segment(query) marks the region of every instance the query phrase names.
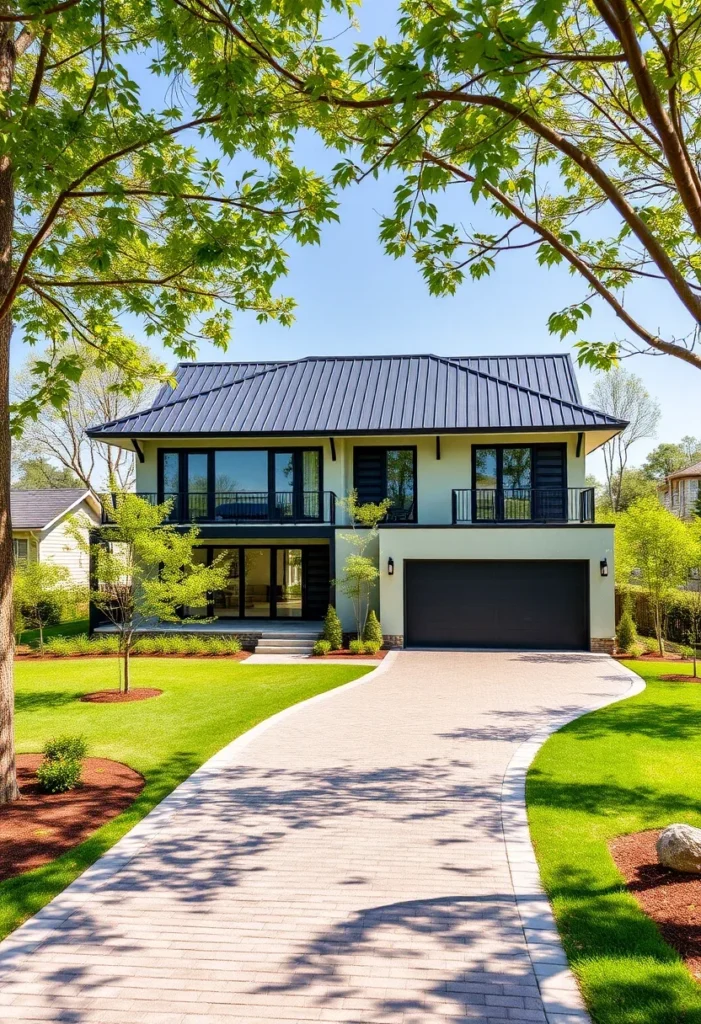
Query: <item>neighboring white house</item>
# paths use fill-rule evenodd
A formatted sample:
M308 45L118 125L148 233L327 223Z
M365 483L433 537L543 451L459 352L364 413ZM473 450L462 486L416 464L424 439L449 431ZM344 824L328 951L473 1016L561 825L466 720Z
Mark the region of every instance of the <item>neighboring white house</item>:
M660 499L669 510L682 519L690 519L694 513L701 486L701 461L670 474L659 488Z
M100 505L94 494L86 488L61 489L11 490L11 514L14 558L16 563L22 561L53 561L69 569L73 583L88 585L89 559L67 527L68 517L81 514L94 525L100 522Z
M171 521L181 530L195 522L200 530L197 555L205 564L222 553L230 569L226 587L210 595L208 607L187 612L220 619L219 627L257 635L276 619L318 625L330 601L336 604L345 631L354 631L353 607L335 584L349 550L347 516L340 500L354 488L361 502L391 501L373 550L380 572L374 599L387 645L414 647L479 647L612 650L614 631L613 526L595 521L593 489L586 484L586 456L625 427L626 423L582 404L571 361L563 354L532 356L482 357L397 356L316 357L276 363L184 363L176 369L177 388L163 387L150 408L88 430L91 437L138 452L136 490L150 501L172 501Z

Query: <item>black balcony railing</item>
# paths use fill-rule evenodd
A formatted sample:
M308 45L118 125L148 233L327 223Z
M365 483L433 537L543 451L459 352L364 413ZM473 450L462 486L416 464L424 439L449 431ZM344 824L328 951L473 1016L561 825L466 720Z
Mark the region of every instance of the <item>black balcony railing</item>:
M336 495L330 491L307 491L253 492L233 491L209 492L192 491L173 493L138 492L137 496L154 504L167 501L171 503L169 519L171 523L209 522L214 523L335 523ZM109 499L103 503L102 522L110 522Z
M491 489L486 488L453 490L453 524L554 522L575 523L590 523L594 521L594 488L525 488Z

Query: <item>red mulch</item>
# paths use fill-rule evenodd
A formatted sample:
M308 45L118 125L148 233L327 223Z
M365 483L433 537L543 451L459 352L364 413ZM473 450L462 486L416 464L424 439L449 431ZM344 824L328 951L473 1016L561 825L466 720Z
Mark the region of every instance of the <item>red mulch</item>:
M166 658L170 659L185 658L206 660L210 661L219 660L233 660L237 661L244 660L251 656L251 651L242 651L235 654L213 655L197 655L184 653L172 654L150 654L132 653L129 658ZM56 655L48 654L40 655L32 651L23 651L19 648L14 652L18 657L34 660L48 661L59 660L85 660L111 658L117 658L117 653L105 654L100 653L81 655Z
M163 691L156 688L134 688L125 693L118 690L109 690L92 692L81 696L80 700L84 702L104 704L109 703L123 703L144 700L161 695Z
M701 875L677 872L658 863L655 844L661 830L654 830L618 837L609 845L615 863L625 878L629 890L645 913L656 923L665 941L678 952L695 978L701 981Z
M346 649L339 650L330 652L324 655L315 655L309 656L315 660L331 660L335 658L363 658L373 660L381 660L390 652L386 650L380 650L376 655L362 654L355 654Z
M665 681L685 682L690 683L701 684L701 678L686 674L670 674L658 676L660 680Z
M41 793L34 774L42 758L41 754L23 754L17 756L17 769L21 798L12 804L0 806L0 881L45 864L83 841L95 830L120 813L133 802L144 786L144 779L140 774L122 763L102 758L88 758L84 761L82 783L74 790L59 794Z

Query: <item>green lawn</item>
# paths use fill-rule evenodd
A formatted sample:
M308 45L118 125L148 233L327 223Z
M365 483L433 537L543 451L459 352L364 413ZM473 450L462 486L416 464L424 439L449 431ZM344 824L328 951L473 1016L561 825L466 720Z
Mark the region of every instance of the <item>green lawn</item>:
M551 899L569 960L580 981L596 1024L701 1024L701 988L626 890L606 846L610 837L684 821L701 827L701 685L662 683L658 676L687 670L680 663L640 662L627 663L647 681L647 689L639 696L581 718L550 738L539 753L527 777L527 797L531 829L545 886Z
M45 627L44 632L44 639L45 641L51 637L62 636L72 636L89 632L89 621L86 617ZM34 647L38 646L39 638L39 629L25 630L20 636L20 644L28 644Z
M132 686L155 686L165 693L150 701L105 705L82 703L77 698L83 693L117 686L117 658L19 663L16 667L16 728L18 752L37 752L52 734L82 733L90 743L89 755L119 759L144 775L147 783L132 807L95 832L87 841L46 866L0 883L0 939L41 907L102 854L211 755L262 720L288 706L366 674L370 668L339 665L246 666L235 661L195 659L137 659L132 664Z

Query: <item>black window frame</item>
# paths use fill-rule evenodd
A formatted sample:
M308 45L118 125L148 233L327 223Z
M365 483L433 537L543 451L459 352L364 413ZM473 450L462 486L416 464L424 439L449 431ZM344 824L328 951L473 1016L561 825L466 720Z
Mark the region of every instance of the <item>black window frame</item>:
M556 449L562 452L563 482L561 489L566 497L568 485L567 442L550 442L510 443L502 442L488 444L473 444L471 451L471 473L472 517L473 521L496 522L504 521L503 452L508 449L526 449L530 450L531 470L531 491L536 493L539 489L535 482L535 449ZM479 488L477 486L477 461L474 453L481 450L496 450L497 458L495 516L493 520L483 517L477 517L477 496ZM530 516L522 520L509 518L509 522L526 522L537 521L538 515L533 516L533 507ZM491 488L484 488L487 492Z
M271 622L287 621L291 622L309 620L308 569L308 560L307 553L311 545L291 539L286 543L270 543L249 541L244 543L228 543L219 542L199 544L198 548L206 552L206 565L210 567L217 552L237 550L239 560L239 602L238 615L218 616L219 622L223 619L244 622L266 617ZM302 551L301 613L300 617L286 616L278 617L277 612L277 551L297 549ZM270 559L270 616L246 616L245 611L245 582L246 576L245 553L247 549L266 550ZM214 607L213 592L209 593L207 603L207 618L214 618ZM330 552L331 544L329 544L329 559L331 564Z
M387 496L387 451L410 451L412 455L413 493L413 503L412 514L403 521L414 523L418 522L418 485L417 462L417 445L401 445L391 444L389 445L353 445L353 488L357 493L357 460L358 454L365 452L377 453L378 451L384 454L382 469L382 492L385 499ZM389 516L387 521L398 521Z
M319 522L323 520L324 500L324 469L323 446L318 445L259 447L241 445L221 447L159 447L157 462L157 495L159 503L164 501L164 458L166 454L178 454L179 503L190 493L183 483L187 481L187 457L191 454L207 454L207 514L198 520L215 522L215 497L216 493L215 454L220 451L259 451L267 454L267 492L270 514L269 521L275 521L275 455L282 453L292 453L294 461L293 514L292 519ZM319 460L318 516L304 516L303 481L303 452L317 451ZM187 507L175 509L175 520L183 521L187 519Z

